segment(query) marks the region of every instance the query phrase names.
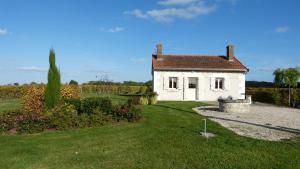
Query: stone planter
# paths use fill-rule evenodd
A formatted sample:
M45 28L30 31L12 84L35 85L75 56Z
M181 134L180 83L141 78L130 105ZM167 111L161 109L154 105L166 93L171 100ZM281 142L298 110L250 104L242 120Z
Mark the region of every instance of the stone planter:
M246 113L250 111L251 97L250 98L250 99L233 100L229 99L220 99L218 100L219 104L219 110L222 112L239 113Z

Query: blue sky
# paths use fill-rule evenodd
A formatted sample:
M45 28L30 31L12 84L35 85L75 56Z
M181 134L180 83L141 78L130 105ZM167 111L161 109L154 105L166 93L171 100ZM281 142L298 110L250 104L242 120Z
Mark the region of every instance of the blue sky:
M225 54L225 45L230 44L235 44L235 54L251 70L247 75L247 80L272 81L272 71L279 67L293 67L300 66L300 31L299 12L300 1L290 0L143 0L75 0L0 0L0 84L5 84L17 82L26 83L33 81L40 82L46 82L47 76L49 50L52 46L56 50L57 64L62 74L62 81L66 82L72 79L82 82L96 80L96 76L107 76L114 81L122 81L126 80L145 81L151 79L151 54L155 52L155 44L161 42L164 48L163 52L170 54L197 54L220 55Z

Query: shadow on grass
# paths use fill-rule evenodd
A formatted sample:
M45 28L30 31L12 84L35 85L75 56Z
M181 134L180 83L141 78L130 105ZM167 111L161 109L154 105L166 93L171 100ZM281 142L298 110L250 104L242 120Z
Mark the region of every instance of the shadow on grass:
M183 111L184 112L196 114L196 112L191 109L191 111L186 110L182 109L169 106L163 105L157 105L159 104L153 106L155 106L164 108L168 109L172 109L178 111Z

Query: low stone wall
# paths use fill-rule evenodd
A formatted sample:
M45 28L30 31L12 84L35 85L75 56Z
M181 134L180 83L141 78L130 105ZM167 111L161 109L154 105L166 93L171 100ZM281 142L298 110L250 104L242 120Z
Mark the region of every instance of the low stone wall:
M223 99L219 99L219 107L220 111L224 112L237 113L246 113L250 111L250 109L251 99L239 100L233 100Z

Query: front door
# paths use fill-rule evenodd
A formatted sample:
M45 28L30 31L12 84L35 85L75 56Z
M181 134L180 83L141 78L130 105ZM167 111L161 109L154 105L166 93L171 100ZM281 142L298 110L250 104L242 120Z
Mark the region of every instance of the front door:
M197 94L198 90L198 78L193 77L189 77L188 79L187 94L186 92L187 96L187 100L198 100Z

